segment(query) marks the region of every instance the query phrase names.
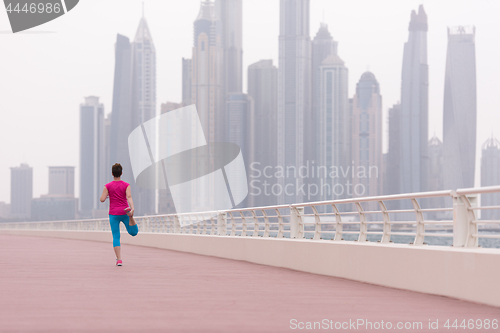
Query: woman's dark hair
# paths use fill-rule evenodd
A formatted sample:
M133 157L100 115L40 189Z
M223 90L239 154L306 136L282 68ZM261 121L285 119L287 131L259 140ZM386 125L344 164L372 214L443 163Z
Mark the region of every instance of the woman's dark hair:
M112 173L115 178L121 177L122 173L122 167L119 163L115 163L112 167Z

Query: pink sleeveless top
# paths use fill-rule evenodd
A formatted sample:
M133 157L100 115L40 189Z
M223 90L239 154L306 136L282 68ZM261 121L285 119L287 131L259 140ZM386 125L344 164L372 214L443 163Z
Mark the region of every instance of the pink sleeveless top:
M127 201L126 194L126 190L129 185L127 182L121 181L112 181L104 186L108 189L110 203L109 212L110 215L124 215L127 213L123 210L129 206Z

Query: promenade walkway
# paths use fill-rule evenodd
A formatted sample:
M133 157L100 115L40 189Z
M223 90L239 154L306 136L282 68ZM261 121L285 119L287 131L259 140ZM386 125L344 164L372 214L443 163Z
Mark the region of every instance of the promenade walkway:
M307 322L330 320L334 323L361 320L388 323L423 322L423 329L417 332L428 332L428 322L439 320L439 331L453 331L442 327L447 319L500 319L500 309L458 300L371 285L347 280L243 262L152 248L126 245L122 249L124 267L116 267L111 243L17 236L0 235L0 332L260 332L292 332L290 321ZM363 326L355 331L361 332L373 332Z

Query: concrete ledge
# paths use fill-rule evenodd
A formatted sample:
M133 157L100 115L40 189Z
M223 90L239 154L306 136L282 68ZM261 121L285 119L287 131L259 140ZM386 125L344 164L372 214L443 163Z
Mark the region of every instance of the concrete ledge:
M338 277L390 287L456 298L500 307L500 289L498 285L500 278L500 249L475 249L387 244L299 240L253 237L238 237L201 235L141 233L135 237L131 237L127 234L122 235L122 243L160 248L245 261L313 273ZM1 234L50 237L109 242L111 247L111 232L82 231L0 230Z

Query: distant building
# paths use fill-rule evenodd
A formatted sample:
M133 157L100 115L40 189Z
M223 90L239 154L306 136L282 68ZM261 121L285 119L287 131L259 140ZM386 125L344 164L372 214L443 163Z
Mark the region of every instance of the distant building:
M215 11L214 4L209 1L201 1L199 14L194 23L194 41L192 61L192 94L191 103L196 104L197 109L207 141L208 142L224 141L226 132L225 121L224 70L223 58L224 52L221 33L221 22L217 16Z
M481 170L481 187L490 186L495 186L500 185L500 141L493 137L491 137L482 145ZM500 193L491 193L489 194L481 194L481 207L490 206L500 206ZM481 210L481 219L490 220L500 220L500 210L497 209L493 210Z
M192 60L190 59L183 58L182 61L182 104L185 106L191 105L192 93Z
M156 52L154 42L145 17L142 16L132 44L126 36L118 35L115 47L115 70L113 96L113 108L111 118L110 164L119 163L123 166L123 180L130 183L136 212L137 215L146 215L156 213L156 190L142 188L136 185L129 158L128 143L128 136L132 130L156 116ZM112 180L109 169L106 172L107 180Z
M307 147L306 158L311 161L319 162L319 156L316 155L320 142L319 131L315 130L321 125L318 123L321 110L321 66L323 61L331 54L337 54L337 42L334 41L328 29L328 24L322 23L317 33L312 42L312 102L311 100L312 110L310 124L311 127L307 130L309 134L307 140L308 142Z
M448 28L448 45L446 67L444 97L443 125L444 177L444 189L470 188L474 186L476 154L476 130L477 116L475 38L475 28L469 28L460 26L452 29Z
M102 209L102 205L99 200L103 188L107 178L105 159L105 137L104 108L103 104L99 103L99 98L94 96L85 97L85 102L80 105L80 184L80 191L79 210L82 217L89 218L93 216L93 211Z
M49 195L52 196L70 197L74 197L74 188L75 180L74 173L75 167L65 166L58 167L54 166L49 167Z
M222 45L224 52L223 73L224 71L224 90L225 100L227 101L230 93L242 93L243 61L243 52L242 48L243 44L242 24L243 20L242 5L242 0L215 0L215 10L217 18L220 20L221 24Z
M8 204L4 202L0 202L0 219L6 219L10 217L10 204Z
M107 180L111 181L110 167L116 163L120 163L124 171L123 180L131 184L131 188L135 186L129 157L128 146L128 137L135 125L139 125L134 119L132 109L132 46L128 38L118 34L115 46L115 62L113 92L113 100L111 116L109 150L109 163L106 175L110 174Z
M384 178L384 194L400 194L400 176L399 172L400 168L400 121L401 105L398 103L391 107L388 112L388 149L385 167L387 177Z
M331 54L322 63L321 68L321 107L318 119L319 145L319 150L317 154L319 157L318 165L323 168L320 179L320 193L323 193L322 200L328 200L344 198L348 198L348 185L351 181L350 177L351 173L347 171L351 166L351 125L350 108L348 94L348 71L343 62L337 54ZM331 177L330 175L332 170L337 170L338 177Z
M29 220L31 213L31 201L33 197L33 169L26 164L22 164L18 167L11 167L11 200L10 209L12 218L24 219Z
M158 201L157 214L173 214L176 212L175 207L171 193L165 182L165 189L161 183L158 192ZM161 114L176 110L182 107L182 103L167 102L161 105ZM165 144L169 144L163 140L159 140L159 148L161 152L166 150ZM164 179L163 175L157 175L157 179Z
M382 194L383 180L382 157L382 99L380 92L379 84L374 75L370 72L366 72L361 76L356 88L356 93L353 98L352 125L352 155L354 174L352 181L354 196L376 196Z
M311 117L311 44L309 28L310 24L310 0L280 0L280 23L278 81L278 125L277 129L278 139L277 157L279 166L285 169L296 170L305 165L304 151L305 133L309 127L308 121ZM303 193L299 191L305 180L298 176L296 172L290 171L278 179L282 193L278 197L278 204L300 202L304 201ZM293 189L288 191L289 195L284 190L287 186Z
M241 149L245 163L245 169L249 175L249 165L254 159L253 155L255 151L254 147L255 141L252 136L254 132L254 106L252 98L249 95L240 93L229 93L227 103L226 119L227 129L226 135L227 141L238 145ZM238 180L241 191L246 188L247 184L242 182L248 179L244 173L240 176L234 178ZM253 206L254 200L253 196L248 196L246 200L239 205L242 207L249 206ZM234 191L234 185L232 190Z
M429 83L427 57L427 16L422 5L420 5L417 13L412 10L408 40L404 46L402 74L400 125L400 170L399 175L400 186L399 193L425 192L428 181L427 177L428 147L428 87Z
M428 168L429 166L428 175L428 183L427 187L428 191L439 191L444 189L443 180L444 176L443 163L443 143L435 136L430 139L428 149L429 159ZM422 208L440 208L445 207L445 197L437 197L435 198L430 198L423 200L427 205ZM439 212L430 212L426 214L431 218L436 219L446 215Z
M274 170L277 165L277 159L276 155L277 147L277 137L276 133L277 123L277 87L278 69L273 64L273 60L262 60L253 64L248 67L248 95L252 98L254 105L253 130L251 138L253 145L251 154L253 158L247 162L255 168L261 172L260 177L253 178L255 171L246 169L249 174L248 181L260 190L260 194L258 196L259 191L250 186L249 190L250 204L254 206L267 206L277 204L277 200L276 195L273 195L270 189L277 182L273 174L271 177L266 177L262 172L264 168L269 167ZM264 186L268 186L267 195L265 190Z
M36 198L31 201L31 221L51 221L70 220L74 220L76 216L77 206L77 200L73 197L64 197L47 195L40 198Z
M443 180L444 177L443 172L443 143L435 135L429 142L428 153L429 151L429 162L428 181L429 179L428 190L431 191L438 191L444 189Z

